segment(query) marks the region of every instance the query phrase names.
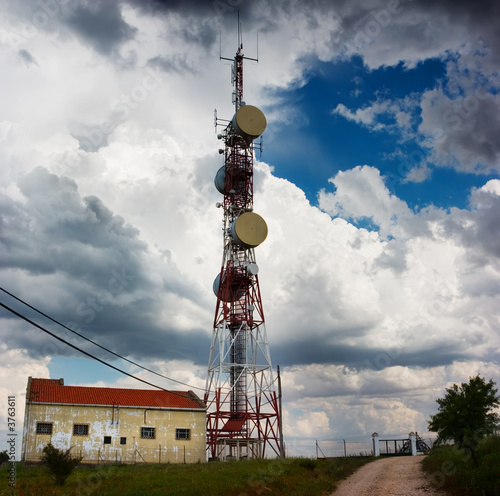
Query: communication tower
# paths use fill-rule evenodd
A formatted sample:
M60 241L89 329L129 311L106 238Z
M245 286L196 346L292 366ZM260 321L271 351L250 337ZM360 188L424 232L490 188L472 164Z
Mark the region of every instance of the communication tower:
M207 406L207 448L211 459L244 458L262 458L268 454L282 455L280 439L280 417L279 402L274 386L273 374L266 331L254 249L266 239L268 231L265 220L253 211L253 176L254 142L266 129L266 118L258 108L243 103L243 61L250 58L243 55L240 33L238 28L238 49L233 59L219 58L232 61L233 100L235 112L231 121L218 119L215 111L215 127L224 126L218 137L225 145L219 152L224 155L224 164L216 174L214 183L224 200L216 205L223 208L223 253L221 269L214 282L213 289L217 298L204 401Z

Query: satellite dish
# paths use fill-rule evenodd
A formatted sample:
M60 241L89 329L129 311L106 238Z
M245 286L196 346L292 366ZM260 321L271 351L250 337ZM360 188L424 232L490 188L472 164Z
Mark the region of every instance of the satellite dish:
M222 271L222 279L221 277L221 273L218 274L213 283L213 291L216 296L223 301L229 302L233 302L245 297L250 281L249 277L241 273L237 273L234 269L230 269L230 278L228 283L227 273L226 269Z
M247 179L248 175L246 171L242 170L233 172L232 178L232 184L227 185L226 181L225 166L222 166L217 172L214 179L214 184L216 188L220 193L224 195L229 194L243 194L247 185ZM227 189L231 186L234 187L231 189Z
M234 116L232 122L233 127L236 133L245 139L249 143L261 135L265 131L267 124L266 118L265 117L261 110L254 106L249 105L245 105L240 107Z
M225 180L225 168L223 165L217 172L215 177L214 179L214 183L216 188L221 194L225 194L224 184Z
M232 224L230 230L231 236L235 242L245 248L253 248L261 244L266 239L268 232L267 224L263 218L254 212L245 212L239 216Z

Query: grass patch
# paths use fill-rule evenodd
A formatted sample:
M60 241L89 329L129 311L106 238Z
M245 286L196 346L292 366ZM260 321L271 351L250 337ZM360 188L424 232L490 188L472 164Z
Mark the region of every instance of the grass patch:
M479 446L477 453L478 462L475 466L471 456L464 451L455 446L444 446L432 449L423 462L423 467L429 474L435 487L442 488L451 495L470 496L500 496L500 437L493 436L483 439Z
M371 457L349 457L317 460L301 458L204 463L193 464L139 465L111 465L95 467L82 466L74 470L63 487L56 487L46 471L39 465L26 466L18 463L16 473L17 485L15 491L7 487L7 469L1 469L0 495L21 494L25 496L89 496L93 495L106 496L136 496L155 495L184 496L254 496L262 494L281 496L320 496L334 490L337 482L347 477L358 468L375 459Z

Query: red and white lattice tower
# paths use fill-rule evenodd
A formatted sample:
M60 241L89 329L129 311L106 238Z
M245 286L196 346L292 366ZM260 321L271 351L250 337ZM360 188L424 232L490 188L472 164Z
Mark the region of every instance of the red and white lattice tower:
M243 60L242 45L239 37L237 53L232 61L233 102L235 106L235 113L232 121L225 121L223 132L217 136L224 142L224 166L220 168L215 177L215 186L223 196L223 202L216 205L223 208L223 254L220 272L214 282L214 291L217 298L204 401L207 406L207 448L211 459L243 458L260 458L271 455L281 455L279 402L274 386L273 374L266 331L254 249L267 238L267 226L263 218L253 212L253 166L254 152L253 141L263 133L266 127L266 118L259 108L243 103ZM215 116L216 129L222 121Z

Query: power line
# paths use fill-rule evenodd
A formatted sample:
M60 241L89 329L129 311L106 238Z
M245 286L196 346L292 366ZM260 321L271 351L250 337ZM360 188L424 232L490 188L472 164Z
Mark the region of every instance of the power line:
M41 311L26 302L20 298L11 293L0 286L0 290L4 292L13 298L62 327L85 340L106 351L113 355L134 365L144 370L154 374L160 377L177 383L188 387L193 389L204 390L203 388L198 387L190 385L178 380L169 377L161 374L155 371L143 366L125 357L101 345L72 329L63 324Z
M51 332L29 319L23 315L4 304L5 303L0 302L0 305L10 312L46 333L74 349L99 362L121 373L139 381L155 388L186 398L189 397L184 394L174 391L168 390L142 379L116 367L81 349L69 342Z

